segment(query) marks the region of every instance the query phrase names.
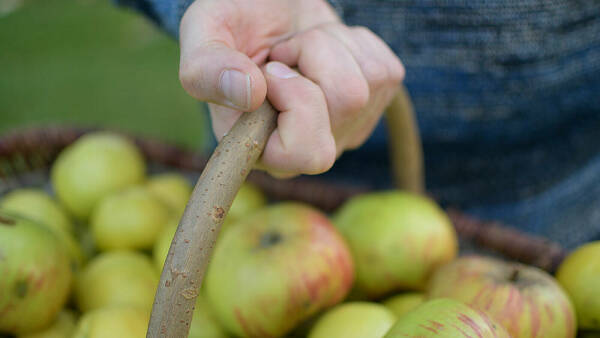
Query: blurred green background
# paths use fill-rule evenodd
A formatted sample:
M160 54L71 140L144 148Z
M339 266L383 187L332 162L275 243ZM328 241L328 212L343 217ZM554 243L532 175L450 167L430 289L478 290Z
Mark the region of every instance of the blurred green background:
M114 127L141 135L148 135L189 147L203 149L207 143L207 117L200 104L186 94L178 82L178 48L176 42L140 15L130 10L115 7L109 0L0 0L0 134L20 127L53 124Z

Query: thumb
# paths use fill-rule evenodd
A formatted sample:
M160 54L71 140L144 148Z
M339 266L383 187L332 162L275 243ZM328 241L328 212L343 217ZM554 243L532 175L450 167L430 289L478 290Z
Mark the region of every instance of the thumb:
M246 55L234 48L235 43L230 31L212 19L209 11L201 8L196 8L192 5L182 20L180 30L180 37L181 55L179 75L183 87L190 95L199 100L206 101L244 111L249 111L259 108L266 96L266 81L263 74L256 64Z

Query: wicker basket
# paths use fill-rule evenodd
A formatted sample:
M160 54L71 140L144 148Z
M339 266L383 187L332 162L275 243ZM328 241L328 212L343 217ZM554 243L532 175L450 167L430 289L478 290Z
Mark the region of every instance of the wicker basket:
M48 169L59 152L83 134L92 130L87 128L51 127L41 127L13 132L0 137L0 196L17 187L30 186L44 186L48 181ZM447 210L461 239L462 249L466 248L490 252L553 272L567 254L559 245L542 238L528 235L499 223L479 220L469 216L457 210ZM253 172L247 179L257 185L273 200L294 200L306 202L326 211L332 211L352 196L368 191L368 188L340 186L325 182L315 177L302 177L285 181L277 180L261 172ZM194 175L199 175L208 159L203 155L156 140L126 135L135 141L154 170L178 170Z

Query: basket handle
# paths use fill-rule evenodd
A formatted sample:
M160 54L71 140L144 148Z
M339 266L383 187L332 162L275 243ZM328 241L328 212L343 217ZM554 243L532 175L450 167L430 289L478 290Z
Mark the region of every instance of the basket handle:
M267 99L256 111L243 114L219 143L210 158L196 184L173 239L162 271L154 302L147 334L148 338L162 337L177 338L188 336L195 303L214 246L221 226L238 191L263 151L269 136L276 127L277 113ZM419 138L414 120L414 114L405 91L402 87L388 114L388 118L393 126L395 163L398 181L409 190L423 192L422 158Z
M153 337L183 338L188 336L190 325L197 296L214 246L222 224L235 196L264 149L267 139L276 126L277 113L267 100L256 111L242 114L227 135L221 140L211 156L196 184L171 244L161 276L154 302L147 334L148 338Z
M388 133L388 140L390 151L390 156L392 167L392 174L396 188L420 194L425 194L423 154L421 141L419 131L413 106L408 93L404 85L401 85L398 93L394 98L386 113Z

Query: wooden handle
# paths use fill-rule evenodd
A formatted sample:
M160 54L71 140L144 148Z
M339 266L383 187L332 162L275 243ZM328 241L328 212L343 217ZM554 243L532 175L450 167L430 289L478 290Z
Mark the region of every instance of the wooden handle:
M222 224L235 196L264 149L266 142L276 125L277 113L267 101L256 111L242 114L230 131L219 143L198 180L173 238L160 279L151 315L147 337L183 338L188 336L194 307L212 251Z
M389 137L390 156L392 164L392 170L396 187L408 191L421 194L425 192L424 173L422 146L419 133L413 106L405 87L401 86L399 93L396 95L386 113L387 125Z
M276 126L277 113L267 101L258 110L242 115L227 135L221 140L200 176L173 238L160 279L153 307L147 334L148 338L160 337L177 338L187 337L189 330L195 303L214 246L221 226L238 191L261 154L268 138ZM397 184L401 188L420 193L424 191L423 182L421 146L412 107L403 87L392 103L387 115L390 132L393 165Z

